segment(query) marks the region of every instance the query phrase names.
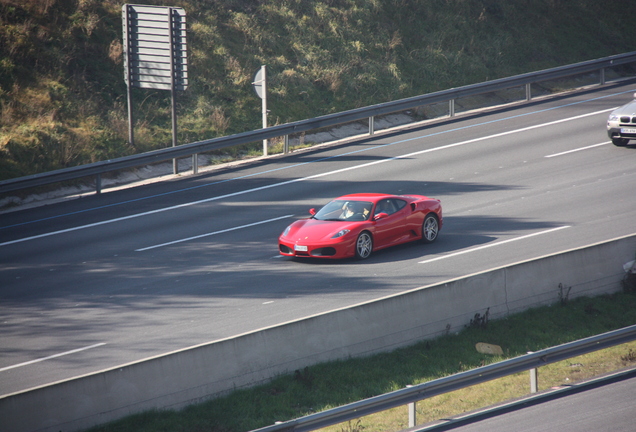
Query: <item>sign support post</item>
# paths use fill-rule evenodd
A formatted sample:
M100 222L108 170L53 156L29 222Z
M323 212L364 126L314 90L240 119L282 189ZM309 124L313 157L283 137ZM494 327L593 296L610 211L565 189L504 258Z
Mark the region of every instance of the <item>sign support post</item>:
M132 99L131 90L130 86L127 86L127 93L128 115L128 136L129 144L134 148L134 130L133 125L134 121L133 120Z
M267 65L262 65L260 69L255 73L254 78L252 83L255 91L257 95L261 98L262 102L262 125L263 129L267 128ZM263 143L263 156L268 156L268 140L264 138Z

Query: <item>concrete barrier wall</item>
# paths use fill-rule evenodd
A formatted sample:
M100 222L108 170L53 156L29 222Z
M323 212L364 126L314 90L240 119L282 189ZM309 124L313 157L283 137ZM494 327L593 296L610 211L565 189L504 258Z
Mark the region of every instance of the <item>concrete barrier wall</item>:
M16 432L47 431L73 431L114 420L130 414L152 409L177 409L189 404L225 394L235 389L263 383L274 377L316 363L388 351L426 339L461 330L476 313L484 314L488 308L491 319L500 318L529 308L558 302L570 286L569 298L600 295L621 290L622 265L633 258L636 251L636 234L611 241L448 281L377 300L264 329L92 374L0 398L0 430Z

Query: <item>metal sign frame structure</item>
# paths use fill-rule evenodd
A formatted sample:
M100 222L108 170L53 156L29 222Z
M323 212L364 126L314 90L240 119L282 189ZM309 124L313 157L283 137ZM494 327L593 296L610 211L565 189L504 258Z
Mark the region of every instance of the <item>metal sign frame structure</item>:
M188 84L186 26L185 12L183 8L125 4L122 8L125 80L127 87L129 126L129 143L134 146L132 101L131 88L170 90L172 98L172 147L177 146L176 92L186 90ZM178 174L176 158L173 162L173 173Z

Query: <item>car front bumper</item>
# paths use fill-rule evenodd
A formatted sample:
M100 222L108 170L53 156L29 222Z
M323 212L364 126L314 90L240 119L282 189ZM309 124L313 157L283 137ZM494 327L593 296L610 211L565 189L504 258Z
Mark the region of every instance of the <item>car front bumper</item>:
M354 252L355 240L348 240L337 242L338 241L320 243L306 244L300 241L294 242L284 239L279 239L279 253L284 256L306 258L320 258L337 259L350 257L354 256Z
M608 137L611 139L621 139L636 140L636 125L621 125L617 122L608 123L607 129Z

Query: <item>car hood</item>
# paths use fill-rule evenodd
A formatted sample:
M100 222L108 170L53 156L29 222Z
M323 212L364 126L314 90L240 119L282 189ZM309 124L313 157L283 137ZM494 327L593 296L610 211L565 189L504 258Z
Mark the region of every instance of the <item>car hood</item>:
M343 221L324 221L313 219L305 219L294 222L291 226L290 230L285 238L289 241L300 242L324 241L332 238L334 234L343 229L348 229L352 231L360 226L361 222L354 223Z
M612 114L617 115L623 115L634 116L636 113L636 101L633 101L623 106L618 108L612 112Z

